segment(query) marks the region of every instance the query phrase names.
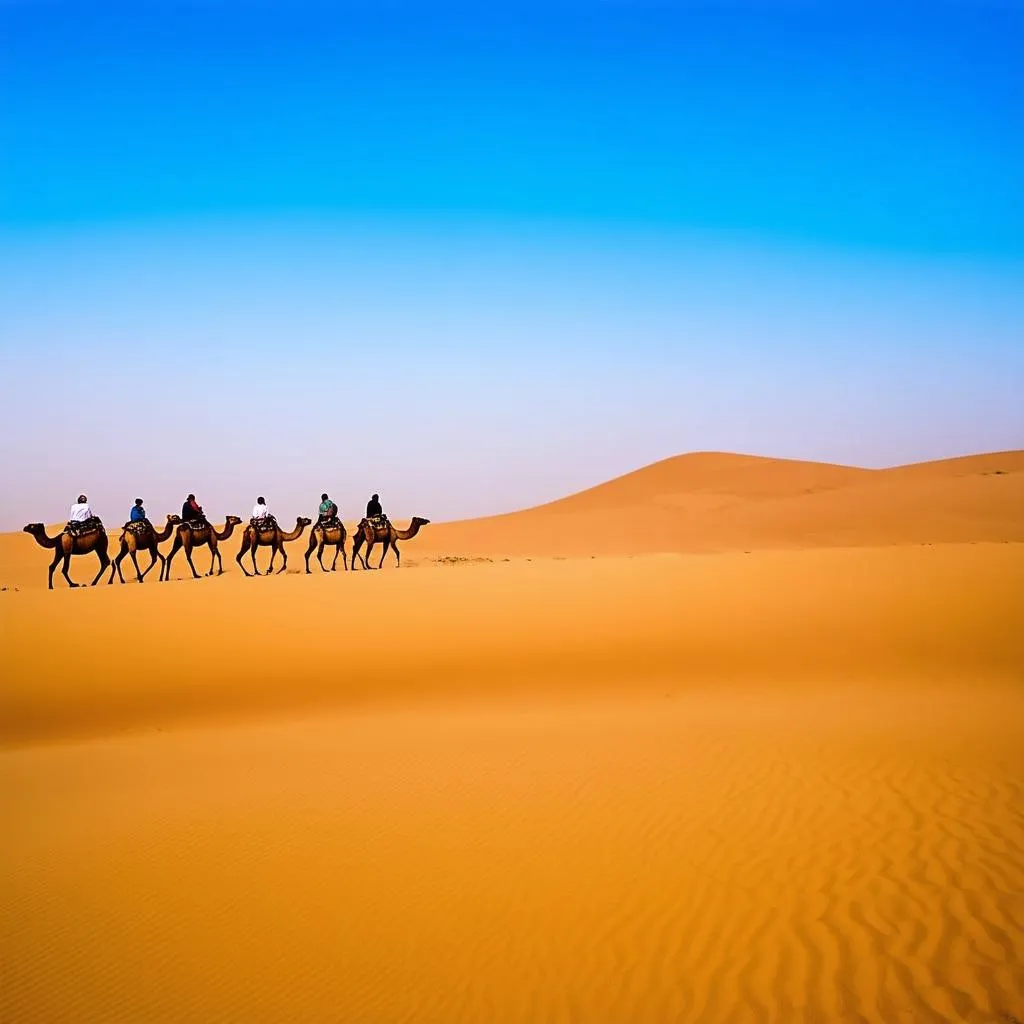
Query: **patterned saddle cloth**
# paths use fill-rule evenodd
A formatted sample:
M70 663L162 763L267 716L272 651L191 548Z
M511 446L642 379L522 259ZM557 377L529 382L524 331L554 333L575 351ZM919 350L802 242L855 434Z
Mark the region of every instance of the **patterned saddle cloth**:
M152 529L152 524L146 519L138 520L126 522L124 526L124 530L138 536L143 536L148 534Z
M334 515L315 524L326 530L335 529L341 527L341 522L338 516Z
M103 526L101 520L96 516L81 522L69 522L65 528L65 532L76 537L98 532L103 532Z
M374 516L364 520L374 531L378 535L386 534L389 529L390 523L386 515Z
M265 534L273 532L278 528L276 519L272 516L267 516L260 519L251 518L249 526L261 534Z
M210 526L209 522L205 520L183 520L180 525L190 530L199 531L206 531Z

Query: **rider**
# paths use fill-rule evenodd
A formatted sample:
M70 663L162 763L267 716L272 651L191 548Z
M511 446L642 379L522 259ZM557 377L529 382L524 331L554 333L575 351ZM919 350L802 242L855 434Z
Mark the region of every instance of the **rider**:
M374 493L371 498L366 507L366 518L371 519L378 517L383 518L383 513L378 494Z
M80 493L76 503L71 505L69 517L69 522L74 523L83 523L95 517L89 505L86 495Z
M253 508L251 517L254 522L258 522L265 519L270 520L274 518L267 507L265 499L262 495L257 498L257 503Z
M323 493L321 497L321 503L318 510L318 523L321 525L337 517L339 513L338 507L329 497L327 493Z
M182 509L181 518L184 523L197 523L202 524L206 522L206 518L203 509L196 501L195 495L190 493L183 504Z
M143 499L137 497L130 512L130 522L135 522L146 521L148 517L143 505Z

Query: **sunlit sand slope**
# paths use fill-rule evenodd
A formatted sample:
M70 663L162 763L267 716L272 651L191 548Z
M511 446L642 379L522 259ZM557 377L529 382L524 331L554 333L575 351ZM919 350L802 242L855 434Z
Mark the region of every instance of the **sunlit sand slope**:
M831 679L899 676L1012 678L1024 667L1024 545L979 545L509 562L430 569L248 579L238 576L172 583L0 594L7 683L0 690L0 741L21 742L155 727L198 717L451 696L536 691L585 695L602 686L642 687L663 679L680 688L709 680L805 681L810 687Z

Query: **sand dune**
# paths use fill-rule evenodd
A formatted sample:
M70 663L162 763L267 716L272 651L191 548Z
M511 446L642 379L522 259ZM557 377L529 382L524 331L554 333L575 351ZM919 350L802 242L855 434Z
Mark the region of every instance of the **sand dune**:
M572 496L534 509L471 522L436 525L424 539L432 548L456 554L545 555L634 554L660 552L984 541L1024 541L1024 451L1013 451L876 471L820 464L711 453L678 456Z
M546 507L475 522L433 525L404 547L407 570L345 575L300 575L302 542L292 546L288 575L247 580L234 569L235 541L226 544L224 577L156 584L45 591L46 554L23 534L0 536L0 798L6 827L0 854L0 1018L4 1021L752 1021L1024 1021L1024 453L1006 453L880 472L711 454L676 458Z

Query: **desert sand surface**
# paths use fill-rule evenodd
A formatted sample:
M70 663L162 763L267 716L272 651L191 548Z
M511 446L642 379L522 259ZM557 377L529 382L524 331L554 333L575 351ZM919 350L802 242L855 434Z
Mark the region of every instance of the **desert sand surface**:
M402 570L303 575L304 539L291 545L287 575L246 580L233 563L238 539L224 543L225 575L193 582L178 561L173 583L45 590L47 554L23 533L0 535L0 808L0 1021L931 1021L1024 1022L1024 453L1010 452L881 471L719 455L681 456L544 507L487 520L433 524L403 546ZM91 579L96 560L85 556L72 576Z

